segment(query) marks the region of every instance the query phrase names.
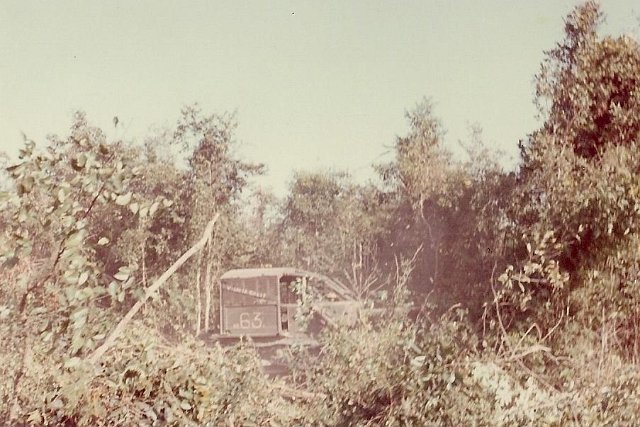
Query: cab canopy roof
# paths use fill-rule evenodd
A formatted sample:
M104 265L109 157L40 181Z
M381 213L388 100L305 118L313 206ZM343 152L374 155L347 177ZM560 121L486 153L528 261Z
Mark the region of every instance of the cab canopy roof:
M230 279L249 278L266 276L271 277L277 276L280 277L285 276L304 277L317 276L317 274L294 268L288 267L272 267L268 268L255 268L237 269L229 270L220 277L222 279Z
M260 277L301 277L314 278L320 280L329 289L346 299L351 300L355 299L353 292L341 283L321 274L307 271L290 267L270 267L268 268L255 268L237 269L229 270L220 277L221 280L225 280L244 279Z

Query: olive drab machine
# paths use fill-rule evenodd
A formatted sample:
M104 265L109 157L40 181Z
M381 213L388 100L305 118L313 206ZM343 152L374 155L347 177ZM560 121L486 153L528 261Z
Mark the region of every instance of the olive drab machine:
M220 336L225 337L283 337L311 333L311 326L300 323L301 294L298 289L308 289L312 295L321 296L313 304L312 311L315 318L321 318L324 323L353 318L357 313L359 305L350 290L340 283L322 275L293 268L252 268L231 270L222 275L220 279Z

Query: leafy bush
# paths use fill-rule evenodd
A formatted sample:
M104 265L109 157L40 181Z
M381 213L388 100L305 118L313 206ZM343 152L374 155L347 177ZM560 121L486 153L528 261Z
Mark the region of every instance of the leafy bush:
M151 329L138 323L105 358L97 370L78 359L71 359L63 365L55 364L48 358L33 357L20 387L18 398L22 422L50 425L169 425L219 425L229 420L240 425L261 424L268 420L282 424L291 424L296 416L295 408L291 408L283 398L273 393L274 385L262 372L254 350L243 345L225 349L219 346L205 347L201 341L190 340L177 344L164 341ZM0 409L3 419L7 419L11 394L3 394L3 405ZM2 362L12 360L12 353L3 352Z

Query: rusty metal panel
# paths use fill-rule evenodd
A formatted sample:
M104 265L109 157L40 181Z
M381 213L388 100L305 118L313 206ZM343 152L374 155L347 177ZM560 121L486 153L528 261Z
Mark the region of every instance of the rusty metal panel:
M270 305L278 303L278 286L277 277L267 276L258 277L236 278L225 279L221 281L221 302L223 307L232 307L256 305Z
M274 336L278 334L278 322L277 305L251 305L247 306L228 307L224 308L223 325L223 334L228 334L236 336L246 335L247 336Z

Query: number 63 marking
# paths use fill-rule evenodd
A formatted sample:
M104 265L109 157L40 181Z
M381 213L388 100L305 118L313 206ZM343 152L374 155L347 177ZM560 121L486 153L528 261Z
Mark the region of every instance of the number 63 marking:
M258 329L262 328L263 324L262 317L262 312L255 312L251 313L247 312L240 313L240 329ZM251 318L251 314L253 314L253 318Z

